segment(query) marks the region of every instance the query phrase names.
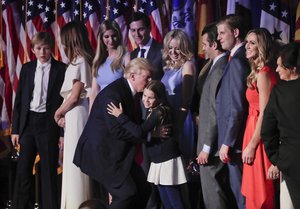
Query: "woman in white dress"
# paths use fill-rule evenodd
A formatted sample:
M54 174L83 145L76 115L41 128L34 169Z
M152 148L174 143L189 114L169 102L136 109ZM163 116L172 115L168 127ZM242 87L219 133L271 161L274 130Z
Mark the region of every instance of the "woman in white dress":
M61 42L64 47L65 52L69 60L69 65L65 74L65 79L61 91L61 95L65 100L55 114L55 119L58 124L64 128L64 149L62 186L61 209L74 209L78 208L80 204L91 197L90 185L90 181L89 177L80 171L80 169L73 164L73 157L77 143L88 118L88 93L90 90L92 81L91 68L93 57L93 51L88 38L88 33L84 25L79 22L70 22L63 27L61 31Z

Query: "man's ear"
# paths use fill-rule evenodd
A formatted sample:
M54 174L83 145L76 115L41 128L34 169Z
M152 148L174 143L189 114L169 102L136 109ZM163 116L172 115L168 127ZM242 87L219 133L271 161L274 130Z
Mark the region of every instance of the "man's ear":
M130 80L134 81L135 79L135 74L133 73L131 73L129 77Z
M240 32L238 28L234 28L236 29L233 29L233 33L235 38L238 38L240 34Z
M31 48L32 53L35 54L35 52L33 48Z
M212 46L214 50L216 50L218 46L217 44L218 43L214 41Z

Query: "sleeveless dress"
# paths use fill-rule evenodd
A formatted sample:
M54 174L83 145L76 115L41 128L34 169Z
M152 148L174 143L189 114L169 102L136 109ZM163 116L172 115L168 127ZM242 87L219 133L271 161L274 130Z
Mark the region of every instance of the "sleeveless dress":
M98 71L98 75L96 79L101 91L102 90L108 85L119 78L123 77L123 70L121 69L117 69L113 71L112 72L111 63L112 63L114 59L110 58L107 58L105 62L99 67Z
M177 121L178 120L178 116L177 112L181 110L180 109L182 104L182 84L183 80L182 71L182 66L181 68L175 69L166 69L164 75L161 80L164 85L165 85L167 94L167 99L172 109L173 113L173 121ZM189 109L188 111L182 132L181 137L180 137L178 142L181 153L182 154L184 159L188 160L195 157L194 148L195 148L194 133L194 127L192 119L191 111Z
M63 85L61 89L61 95L65 100L70 96L73 84L73 80L78 80L84 83L84 89L81 93L79 101L76 106L66 113L65 118L64 142L63 161L62 193L61 200L61 209L73 209L78 208L81 203L91 198L90 184L90 180L88 176L81 172L81 170L73 164L73 159L78 140L88 119L88 99L87 94L91 87L91 71L89 66L87 62L81 57L75 60L74 64L70 64L67 69L65 75L65 79Z
M275 209L275 191L274 184L273 180L267 180L267 173L271 163L268 158L265 152L264 147L262 140L260 140L256 150L255 157L254 161L252 165L243 164L242 189L241 187L242 193L246 198L246 209ZM253 83L254 89L247 88L246 93L246 97L249 104L249 111L245 130L243 142L243 151L250 141L253 135L260 112L259 107L259 95L256 83ZM263 72L267 73L271 80L271 88L275 85L277 80L275 72L269 67L265 66L257 73Z

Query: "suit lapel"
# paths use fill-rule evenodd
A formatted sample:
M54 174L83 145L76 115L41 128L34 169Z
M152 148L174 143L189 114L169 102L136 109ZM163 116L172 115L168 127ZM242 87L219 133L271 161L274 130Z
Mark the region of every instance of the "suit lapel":
M156 55L157 50L156 49L156 43L154 39L152 39L152 43L148 52L147 57L148 60L154 60L154 59Z
M28 91L30 95L29 94L30 101L33 96L34 84L35 73L37 65L37 61L33 61L35 62L32 62L32 64L28 69L24 69L24 70L28 70L29 74L29 87L28 85L29 90L30 91Z
M133 51L132 51L130 55L131 59L131 60L135 58L137 58L138 53L139 51L139 47L137 48Z
M52 58L50 71L48 84L47 95L47 102L50 94L51 96L51 92L53 88L53 86L55 82L58 71L56 67L56 61Z
M133 108L130 107L134 107L134 101L131 91L130 87L127 80L124 77L122 80L123 82L124 87L125 85L125 91L124 95L126 98L125 97L126 102L127 102L129 103L125 105L129 107L128 109L127 107L128 115L128 116L132 118L134 114L134 112Z

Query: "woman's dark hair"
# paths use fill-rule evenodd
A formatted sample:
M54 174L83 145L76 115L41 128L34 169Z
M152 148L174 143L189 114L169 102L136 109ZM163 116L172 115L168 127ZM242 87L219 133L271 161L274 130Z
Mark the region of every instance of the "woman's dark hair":
M300 74L300 43L296 42L292 42L284 46L282 50L279 53L280 58L281 56L283 66L290 69L294 67L296 67L296 73Z

